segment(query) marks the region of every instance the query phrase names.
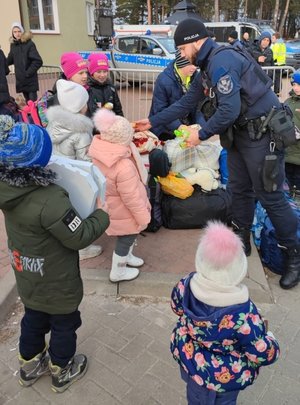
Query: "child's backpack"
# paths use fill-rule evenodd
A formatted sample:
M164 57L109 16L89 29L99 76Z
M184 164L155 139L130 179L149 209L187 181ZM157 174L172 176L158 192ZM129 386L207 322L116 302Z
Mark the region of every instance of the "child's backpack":
M170 169L170 165L169 160L167 154L163 150L154 148L149 154L149 176L147 188L148 193L148 197L151 205L151 220L147 227L145 231L150 232L157 232L162 225L161 204L162 197L162 193L160 185L156 180L156 176L162 176L164 177L168 175Z
M162 195L160 184L158 183L154 177L154 176L150 175L149 178L147 188L148 196L151 206L151 218L150 222L145 230L147 232L153 232L153 233L158 231L162 225L161 203Z
M36 101L29 100L25 106L20 110L23 122L27 123L34 124L44 127L46 127L48 123L47 119L46 114L48 107L48 100L53 97L53 93L48 90Z

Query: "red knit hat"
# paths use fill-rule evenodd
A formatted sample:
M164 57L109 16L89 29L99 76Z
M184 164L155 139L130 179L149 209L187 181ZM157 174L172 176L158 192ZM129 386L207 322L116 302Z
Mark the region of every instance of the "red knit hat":
M109 69L108 57L105 54L101 53L93 53L88 56L89 65L88 69L91 76L92 75L97 71L100 70L108 71Z
M69 79L74 75L80 71L88 68L88 64L87 60L83 59L80 54L73 52L70 52L62 54L61 59L61 67L67 79Z

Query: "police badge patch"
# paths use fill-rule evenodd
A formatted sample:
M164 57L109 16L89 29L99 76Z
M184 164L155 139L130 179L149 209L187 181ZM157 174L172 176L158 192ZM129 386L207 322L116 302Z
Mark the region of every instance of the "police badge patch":
M233 89L233 83L232 79L230 75L224 75L226 76L222 76L217 83L217 88L220 93L225 94L230 94L230 93Z

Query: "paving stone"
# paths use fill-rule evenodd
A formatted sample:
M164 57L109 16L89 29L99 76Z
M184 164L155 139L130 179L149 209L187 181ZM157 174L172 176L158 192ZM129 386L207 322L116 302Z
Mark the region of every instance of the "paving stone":
M123 378L130 383L136 385L139 380L150 370L150 372L153 365L158 361L156 357L149 353L149 351L144 351L129 364L124 370L122 374Z
M123 370L128 367L130 363L128 359L126 359L119 354L106 347L101 348L103 349L97 351L95 358L100 362L98 363L102 363L113 372L117 374L122 374Z
M149 346L153 340L151 337L143 333L138 333L120 352L120 354L126 358L131 360L132 361L138 357L140 353L144 352Z

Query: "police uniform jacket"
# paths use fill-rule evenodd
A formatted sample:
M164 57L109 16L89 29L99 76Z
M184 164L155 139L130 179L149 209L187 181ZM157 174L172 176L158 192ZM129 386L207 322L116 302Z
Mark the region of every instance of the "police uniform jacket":
M271 89L272 82L268 78L254 62L250 62L248 58L244 56L232 47L225 47L217 53L216 49L218 46L212 39L208 38L203 45L197 57L196 64L205 72L204 79L204 87L212 89L216 99L216 111L209 120L204 123L200 132L200 138L205 139L215 134L222 134L240 118L242 113L246 119L253 119L267 115L273 106L280 106L279 100ZM261 81L260 74L262 78L265 82ZM255 71L255 67L260 70Z
M253 119L267 115L273 106L279 107L280 103L277 97L271 89L272 82L270 80L253 59L251 62L244 56L239 53L237 49L227 46L217 52L218 44L209 37L202 46L200 51L197 56L196 64L201 68L201 80L194 80L188 92L178 101L163 111L149 118L152 126L169 122L176 117L184 116L189 110L191 105L201 104L208 97L212 97L216 108L214 113L208 120L201 123L201 128L199 135L201 139L206 139L215 134L221 134L240 119L242 114L248 119ZM264 81L265 82L261 82L260 75Z
M17 284L18 292L25 307L51 314L66 314L74 312L82 300L83 292L83 287L80 274L78 250L86 247L99 237L109 225L109 219L107 213L98 209L85 219L81 219L71 204L67 192L59 186L54 184L43 186L25 177L21 180L20 169L15 170L17 176L13 177L13 171L8 171L4 166L0 166L0 208L4 212L10 261L15 273ZM39 182L45 184L50 175L46 173L39 173ZM30 169L36 174L38 169L32 169L27 168L26 177ZM17 185L23 183L22 187Z

